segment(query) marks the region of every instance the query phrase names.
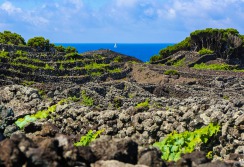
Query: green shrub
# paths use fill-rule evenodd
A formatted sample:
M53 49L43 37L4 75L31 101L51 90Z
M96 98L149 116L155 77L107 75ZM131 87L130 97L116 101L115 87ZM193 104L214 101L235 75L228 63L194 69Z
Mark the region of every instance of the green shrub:
M118 68L116 68L112 70L108 70L108 72L113 74L116 73L121 73L122 71L122 69Z
M27 124L31 122L35 122L38 119L42 119L47 118L48 115L53 112L56 111L57 104L49 107L48 108L47 110L43 110L39 111L36 113L31 115L27 115L23 118L20 118L16 121L15 122L16 125L21 129L27 125Z
M49 65L50 64L45 64L45 65L44 69L47 70L54 70L54 67Z
M86 105L87 106L93 106L94 101L92 101L94 100L86 95L86 91L84 89L81 94L82 96L82 104Z
M122 62L123 60L121 56L116 56L113 61L116 62Z
M24 80L20 83L25 86L30 86L34 84L36 82L32 81L30 81Z
M64 70L63 64L61 63L59 67L59 70Z
M27 45L32 47L38 50L39 51L49 51L50 47L50 44L49 39L45 39L44 37L33 37L35 38L30 38L27 43Z
M197 52L201 55L212 54L214 53L214 51L204 48L203 48Z
M65 50L66 53L77 53L77 51L75 47L68 46Z
M10 60L8 59L10 59L9 54L9 52L4 51L0 51L0 59Z
M99 130L94 133L92 130L89 130L87 134L86 135L81 137L79 142L74 143L74 146L78 147L81 146L87 146L93 141L98 138L101 133L105 131L103 130Z
M137 104L136 107L137 108L145 108L149 107L149 99L146 99L145 101Z
M21 50L17 50L15 53L16 56L19 57L26 57L27 56L27 52Z
M81 56L79 54L75 52L70 52L72 53L67 53L65 56L66 59L75 59Z
M97 77L102 75L102 73L98 71L99 72L92 72L91 71L90 76Z
M166 70L164 73L164 75L179 75L179 72L176 70Z
M80 101L81 98L74 96L73 97L69 97L68 100L72 100L70 101L76 102Z
M35 70L39 68L39 67L32 64L25 64L17 62L16 61L16 60L10 63L10 64L14 66L24 67L29 68Z
M26 44L24 38L20 35L16 33L12 33L11 31L4 31L2 34L0 31L0 43L8 44L19 45L24 45Z
M57 50L55 51L61 52L65 52L65 47L64 47L61 45L57 46L55 46L53 47Z
M109 66L109 64L99 64L95 62L96 63L86 64L84 68L87 70L96 69L104 69L104 68Z
M177 67L181 67L181 66L185 65L185 59L187 58L183 58L173 63L173 66Z
M153 146L158 148L161 150L162 154L162 159L168 161L176 161L180 159L181 155L181 154L190 153L194 151L196 147L203 143L207 143L212 136L217 134L220 130L220 126L219 125L215 125L212 123L208 124L210 125L201 128L192 132L186 131L181 133L173 132L164 138L163 141L154 143Z

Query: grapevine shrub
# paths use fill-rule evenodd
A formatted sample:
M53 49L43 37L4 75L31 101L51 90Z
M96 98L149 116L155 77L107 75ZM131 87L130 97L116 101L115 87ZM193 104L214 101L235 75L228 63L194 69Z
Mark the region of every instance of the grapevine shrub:
M180 159L181 158L181 154L190 153L194 151L196 147L203 143L207 143L210 138L211 137L219 132L220 128L220 126L219 125L215 125L211 122L209 125L202 128L194 131L192 132L186 131L181 133L173 132L164 138L164 140L160 142L156 142L153 146L158 148L161 150L162 154L162 159L168 161L176 161Z
M98 138L101 133L105 131L102 129L103 130L99 130L95 132L94 132L91 130L89 130L87 134L84 136L82 136L79 142L74 143L74 146L87 146L93 141Z

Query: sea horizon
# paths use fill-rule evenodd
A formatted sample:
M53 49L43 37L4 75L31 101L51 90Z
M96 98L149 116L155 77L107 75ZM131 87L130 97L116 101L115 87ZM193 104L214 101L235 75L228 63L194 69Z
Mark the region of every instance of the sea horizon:
M54 43L56 45L61 45L65 47L71 46L76 48L78 52L79 53L83 53L89 51L103 49L107 49L126 55L135 57L140 60L144 62L146 62L150 60L150 57L154 56L152 55L157 55L161 49L165 48L168 46L174 45L174 43Z

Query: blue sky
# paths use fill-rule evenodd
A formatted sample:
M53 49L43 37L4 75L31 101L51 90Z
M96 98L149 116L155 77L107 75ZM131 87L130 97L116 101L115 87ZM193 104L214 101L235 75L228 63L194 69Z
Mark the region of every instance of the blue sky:
M32 37L37 36L43 36L53 42L94 43L108 43L112 42L123 43L154 43L177 42L181 41L193 31L197 29L202 29L210 27L215 28L236 28L242 34L244 34L244 0L0 0L0 31L9 30L21 34L27 40Z

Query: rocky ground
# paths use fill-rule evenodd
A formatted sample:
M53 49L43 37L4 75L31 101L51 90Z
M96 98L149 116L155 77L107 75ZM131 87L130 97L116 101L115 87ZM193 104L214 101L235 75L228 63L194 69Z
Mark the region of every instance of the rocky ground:
M51 82L44 83L36 82L28 86L14 83L19 79L15 78L11 84L4 77L1 83L0 93L0 166L90 166L94 167L123 166L151 167L172 166L199 166L203 167L218 166L244 166L244 73L232 72L217 72L196 70L181 68L178 75L164 75L164 71L171 67L156 65L149 65L141 63L123 62L119 67L127 70L123 77L115 77L107 76L105 80L98 76L91 80L87 80L81 84L69 81ZM218 123L221 127L221 131L209 142L209 146L213 152L213 160L206 159L207 148L201 148L190 154L183 155L181 160L177 162L166 162L161 159L161 152L151 145L161 140L173 131L181 132L194 130L209 124L211 122ZM21 130L15 123L18 119L47 109L55 105L55 110L45 119L41 119L28 123ZM101 130L105 130L100 137L86 147L74 147L75 143L90 130ZM137 104L148 103L146 106Z

